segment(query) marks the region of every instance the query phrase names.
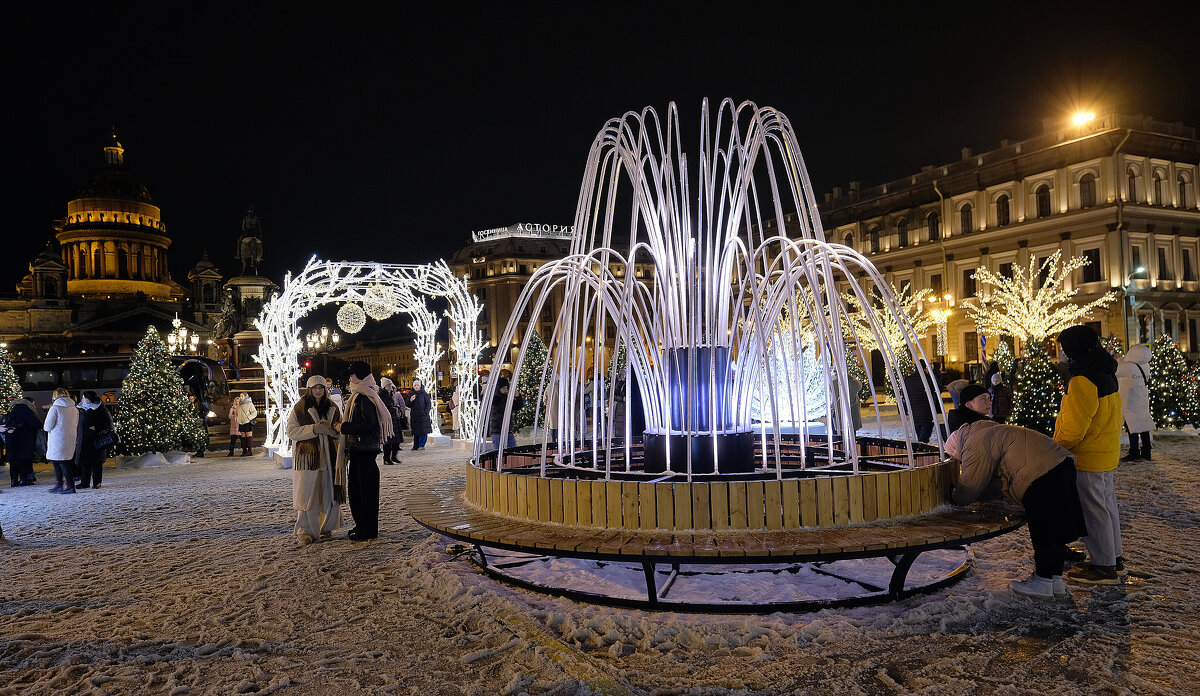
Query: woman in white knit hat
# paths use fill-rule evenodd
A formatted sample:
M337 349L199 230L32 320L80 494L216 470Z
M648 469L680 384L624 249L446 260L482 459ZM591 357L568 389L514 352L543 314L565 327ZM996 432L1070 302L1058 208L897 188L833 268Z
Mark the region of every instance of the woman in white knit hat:
M345 491L335 485L338 435L335 425L341 421L341 412L328 396L326 379L314 374L307 381L307 394L291 409L286 428L287 437L293 442L294 477L293 482L293 502L298 515L294 531L303 544L311 543L318 538L327 538L341 525L340 505L345 499Z

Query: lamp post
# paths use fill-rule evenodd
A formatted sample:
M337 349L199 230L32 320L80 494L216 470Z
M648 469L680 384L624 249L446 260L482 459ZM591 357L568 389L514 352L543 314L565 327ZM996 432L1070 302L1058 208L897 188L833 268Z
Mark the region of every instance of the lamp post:
M1134 276L1143 274L1147 269L1143 266L1137 266L1132 272L1125 276L1121 289L1124 296L1122 300L1122 314L1124 330L1124 338L1126 351L1130 346L1128 321L1129 315L1133 309L1133 304L1135 300L1134 295L1130 290L1132 281Z
M322 375L327 377L327 355L339 347L340 336L336 330L331 332L326 325L322 325L319 331L313 331L306 336L305 343L305 352L315 355L319 353L322 357Z
M196 333L189 333L188 329L184 326L177 314L172 322L172 331L168 333L167 339L168 345L172 353L177 355L188 354L196 354L199 350L200 336Z

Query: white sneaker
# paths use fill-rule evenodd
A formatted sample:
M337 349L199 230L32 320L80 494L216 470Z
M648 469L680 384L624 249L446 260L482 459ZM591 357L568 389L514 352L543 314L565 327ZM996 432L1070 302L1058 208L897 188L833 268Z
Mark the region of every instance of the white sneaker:
M1048 599L1053 599L1055 596L1053 579L1049 578L1044 578L1032 573L1028 580L1010 582L1010 587L1015 593L1026 596Z
M1065 588L1065 584L1062 575L1056 575L1051 578L1052 584L1052 590L1055 597L1063 598L1068 596L1068 593Z

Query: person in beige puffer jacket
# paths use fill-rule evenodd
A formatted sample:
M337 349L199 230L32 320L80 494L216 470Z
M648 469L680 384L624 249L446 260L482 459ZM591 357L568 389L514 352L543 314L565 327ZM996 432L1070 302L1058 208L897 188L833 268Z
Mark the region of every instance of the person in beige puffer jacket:
M1062 578L1065 544L1080 537L1084 531L1082 512L1075 483L1074 456L1055 441L1039 432L1017 426L999 424L989 420L980 420L962 426L951 435L945 446L946 452L960 462L959 480L951 495L955 504L966 505L978 500L998 476L1006 497L1024 507L1034 554L1035 570L1028 580L1011 582L1012 589L1021 595L1048 598L1067 595Z

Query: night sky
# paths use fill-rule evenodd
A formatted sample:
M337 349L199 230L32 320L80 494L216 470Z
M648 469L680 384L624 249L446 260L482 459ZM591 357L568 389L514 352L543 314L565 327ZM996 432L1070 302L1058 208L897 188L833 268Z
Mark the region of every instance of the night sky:
M83 11L60 7L40 16L12 14L6 31L10 167L0 293L9 297L81 182L101 167L104 139L115 125L129 167L150 190L169 230L173 276L181 283L204 247L227 276L237 271L232 257L242 215L254 203L266 229L264 273L277 279L315 253L330 258L417 263L451 255L476 230L522 222L571 223L588 146L605 120L630 109L679 103L689 152L693 152L701 97L748 99L783 110L794 126L818 195L854 178L867 187L913 173L923 165L957 161L963 145L979 152L1040 133L1042 117L1065 116L1077 107L1145 114L1200 127L1200 80L1195 56L1200 14L1182 4L1123 4L986 4L986 9L964 10L967 4L851 7L840 14L814 14L816 3L793 3L774 9L758 3L655 5L541 5L519 10L454 2L445 13L411 10L403 3L185 5L160 3L132 9L124 3Z

